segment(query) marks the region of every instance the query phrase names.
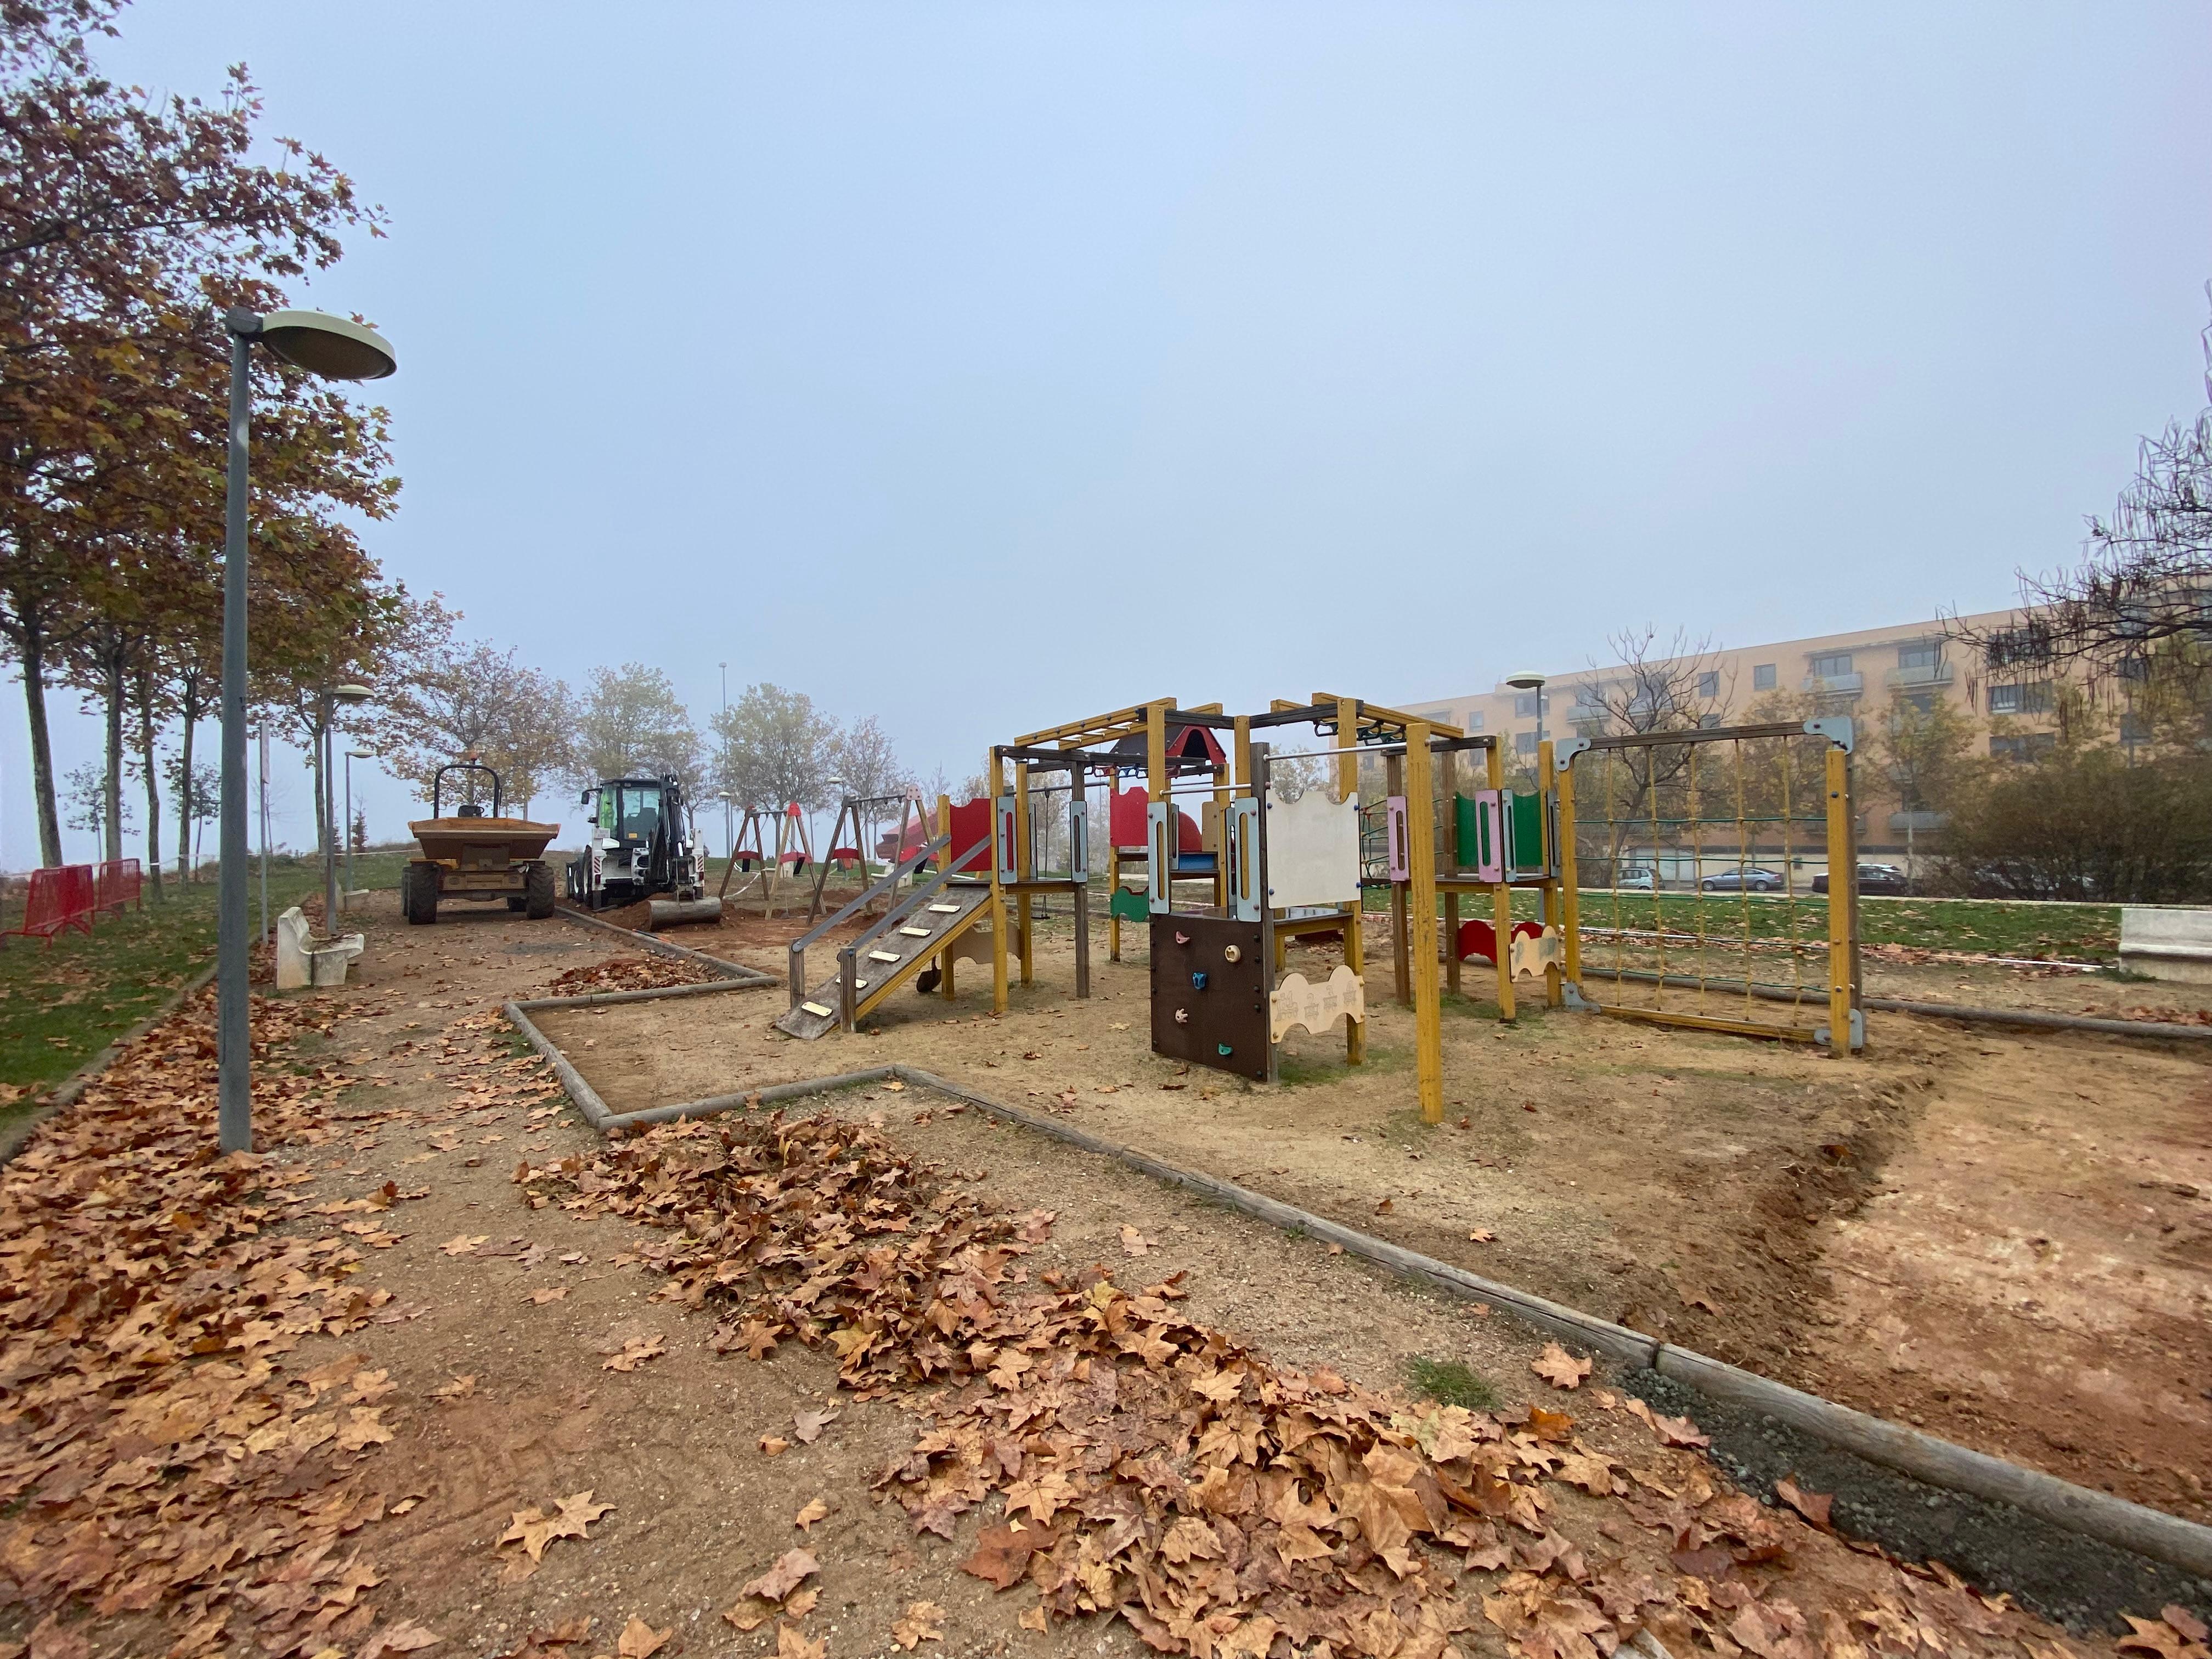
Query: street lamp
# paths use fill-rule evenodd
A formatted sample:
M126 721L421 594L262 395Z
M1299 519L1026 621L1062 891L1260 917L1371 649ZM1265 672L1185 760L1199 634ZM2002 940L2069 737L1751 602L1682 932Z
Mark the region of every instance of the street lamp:
M1546 675L1531 671L1522 671L1505 677L1504 684L1518 691L1534 693L1535 697L1536 721L1536 741L1540 747L1543 740L1544 726L1544 703L1543 689L1547 683Z
M226 1152L252 1149L246 775L248 454L251 416L250 352L257 337L278 358L324 379L380 379L396 371L396 356L375 330L317 310L286 310L264 314L234 307L224 316L231 357L228 421L222 706L222 792L219 859L218 1044L220 1147Z
M344 756L345 819L342 832L345 851L345 896L349 896L356 890L353 829L354 811L350 787L350 762L356 758L368 760L375 757L373 751L357 751L348 748Z
M322 816L325 825L325 932L335 936L337 930L340 908L337 855L344 830L337 822L337 793L333 744L335 714L339 706L352 707L368 700L373 694L368 686L349 683L324 688L318 698L317 760L322 798Z

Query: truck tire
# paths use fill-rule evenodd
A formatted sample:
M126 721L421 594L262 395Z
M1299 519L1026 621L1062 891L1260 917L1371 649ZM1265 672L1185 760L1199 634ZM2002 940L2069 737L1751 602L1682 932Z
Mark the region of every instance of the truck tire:
M407 921L413 925L434 924L436 918L437 879L434 869L418 864L409 864L402 872L401 893L403 909Z
M541 861L531 863L526 868L525 904L528 919L540 920L554 915L556 894L552 868Z

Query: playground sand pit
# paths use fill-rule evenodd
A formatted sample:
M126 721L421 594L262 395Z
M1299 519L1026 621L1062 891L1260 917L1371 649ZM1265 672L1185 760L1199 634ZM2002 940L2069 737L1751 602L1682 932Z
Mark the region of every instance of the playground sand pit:
M2179 1045L2007 1031L1877 1013L1870 1054L1847 1064L1802 1048L1528 1008L1516 1029L1498 1028L1481 1005L1447 1001L1444 1125L1423 1127L1415 1110L1411 1014L1386 999L1372 1006L1370 1064L1344 1068L1340 1039L1293 1034L1275 1088L1181 1067L1149 1053L1143 948L1111 965L1095 928L1092 999L1074 1001L1067 926L1042 924L1036 981L993 1020L985 971L963 963L957 1001L901 993L858 1035L799 1045L769 1030L784 994L549 1014L544 1024L617 1112L899 1060L1448 1261L1945 1437L2200 1521L2212 1521L2203 1480L2212 1458L2212 1158L2203 1128L2212 1107L2212 1057ZM1945 969L1955 1000L1984 1002L2007 988L1980 969ZM2176 988L2105 981L2094 988L2172 1003ZM2040 978L2029 987L2082 1002L2090 985ZM1332 953L1294 949L1291 965L1328 969Z

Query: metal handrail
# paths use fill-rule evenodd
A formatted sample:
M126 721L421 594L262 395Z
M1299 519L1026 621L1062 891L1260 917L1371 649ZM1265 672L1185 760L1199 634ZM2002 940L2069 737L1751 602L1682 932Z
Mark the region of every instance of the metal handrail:
M873 901L878 895L895 889L897 882L946 846L950 840L949 833L934 839L892 869L888 875L870 886L850 902L796 939L787 948L787 975L792 1007L797 1007L806 994L805 957L806 948Z
M990 832L956 859L951 859L929 881L913 889L905 900L896 904L876 923L840 949L841 1024L849 1030L857 1019L857 962L860 951L913 914L921 902L944 888L970 860L990 850L994 832Z

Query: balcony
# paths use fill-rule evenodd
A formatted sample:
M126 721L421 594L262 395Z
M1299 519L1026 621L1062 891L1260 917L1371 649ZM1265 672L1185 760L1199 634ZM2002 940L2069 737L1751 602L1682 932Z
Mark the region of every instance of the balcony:
M1863 693L1864 687L1864 676L1862 672L1855 672L1847 674L1830 675L1807 674L1802 682L1802 690L1808 693L1834 696L1857 696Z
M1901 690L1949 685L1954 682L1954 672L1952 663L1944 662L1931 665L1893 668L1886 676L1886 683L1890 688Z
M1929 811L1899 811L1889 814L1888 827L1892 832L1900 834L1908 831L1922 833L1941 830L1948 822L1948 814Z

